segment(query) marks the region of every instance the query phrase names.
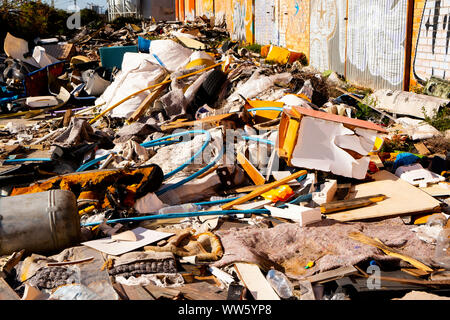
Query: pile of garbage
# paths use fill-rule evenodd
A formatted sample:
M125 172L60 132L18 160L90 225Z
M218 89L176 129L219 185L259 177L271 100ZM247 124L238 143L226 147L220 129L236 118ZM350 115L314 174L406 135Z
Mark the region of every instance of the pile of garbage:
M161 300L351 300L381 292L384 299L448 298L450 291L450 155L448 82L439 82L439 90L425 90L427 94L362 88L348 82L335 72L321 73L306 64L304 55L271 45L256 49L231 41L225 29L202 17L193 22L144 22L139 26L131 23L117 30L109 24L95 31L85 26L73 40L37 39L33 44L8 33L0 63L0 197L0 299L31 300Z

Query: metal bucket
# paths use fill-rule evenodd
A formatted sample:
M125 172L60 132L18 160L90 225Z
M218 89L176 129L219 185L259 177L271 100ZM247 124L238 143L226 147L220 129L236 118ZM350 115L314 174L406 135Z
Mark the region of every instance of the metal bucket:
M41 253L57 251L64 249L80 241L81 233L80 222L75 195L71 191L59 190L51 190L51 191L0 198L0 255L7 255L23 249L30 253Z

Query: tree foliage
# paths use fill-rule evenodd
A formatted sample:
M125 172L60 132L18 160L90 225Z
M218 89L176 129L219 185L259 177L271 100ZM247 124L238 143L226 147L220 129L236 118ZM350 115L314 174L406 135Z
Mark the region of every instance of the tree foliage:
M60 35L72 36L76 30L69 30L67 27L67 21L71 14L64 10L54 8L41 1L21 0L18 1L0 0L0 40L1 50L3 47L3 41L8 31L15 36L31 41L38 37L43 38L52 37ZM92 10L86 9L82 9L80 13L82 26L93 22L98 28L103 22L103 17Z

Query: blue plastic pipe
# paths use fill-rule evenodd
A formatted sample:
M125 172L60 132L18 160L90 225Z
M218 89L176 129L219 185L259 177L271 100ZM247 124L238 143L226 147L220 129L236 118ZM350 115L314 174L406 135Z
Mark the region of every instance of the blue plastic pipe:
M244 140L248 140L260 142L272 145L276 145L275 144L273 141L265 139L255 137L247 136L243 136L242 137Z
M200 202L194 203L194 205L201 206L207 206L211 205L222 204L227 203L233 201L237 199L239 199L239 197L232 197L234 198L230 198L219 200L210 201L204 202Z
M115 153L110 153L108 154L92 160L84 164L77 169L76 172L81 172L85 171L92 166L106 159L109 155L113 154ZM154 144L149 146L149 147L153 147L161 145L167 145L179 142L181 140L176 140L174 141L170 141L158 142Z
M53 160L49 158L25 158L23 159L9 159L4 161L3 163L7 164L7 163L24 162L33 161L35 162L40 161L49 162Z
M249 112L264 111L277 111L282 112L283 110L283 108L277 107L263 107L261 108L255 108L246 110Z

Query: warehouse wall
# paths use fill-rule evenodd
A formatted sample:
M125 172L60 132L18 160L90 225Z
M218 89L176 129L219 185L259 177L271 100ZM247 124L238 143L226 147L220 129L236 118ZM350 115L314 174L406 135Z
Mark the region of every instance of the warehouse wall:
M214 16L214 0L204 0L200 1L196 1L196 15L199 16L205 16L208 18L212 18L210 17Z
M231 32L231 36L232 40L238 41L242 43L254 43L254 8L252 0L232 0L232 9L231 26L228 26Z
M425 82L433 75L440 78L450 80L450 0L416 0L415 5L413 30L412 75L411 84L418 82Z
M162 20L166 21L175 20L176 16L176 9L175 2L162 0L152 0L150 1L146 0L142 0L141 3L141 12L143 17L146 18L153 17L157 20Z
M303 52L308 58L310 55L310 40L309 42L310 34L310 0L283 0L287 5L287 15L286 40L286 47L293 50L299 52Z
M358 84L376 89L385 88L400 90L407 86L426 82L431 75L450 80L450 0L256 0L191 0L198 11L191 14L186 3L190 0L176 0L185 2L184 14L187 20L190 14L202 15L212 7L217 23L225 21L233 39L245 43L271 44L284 47L305 54L312 65L321 71L332 70L344 75L349 80ZM408 20L408 6L414 4L413 16ZM412 41L411 46L406 45Z
M185 20L189 21L193 21L195 19L196 13L196 0L175 0L178 1L184 1L184 7L185 11L184 16L185 16ZM197 0L199 1L201 0Z
M214 12L216 25L220 25L224 22L226 22L226 20L227 16L231 16L231 11L232 1L230 0L215 0L214 3Z

